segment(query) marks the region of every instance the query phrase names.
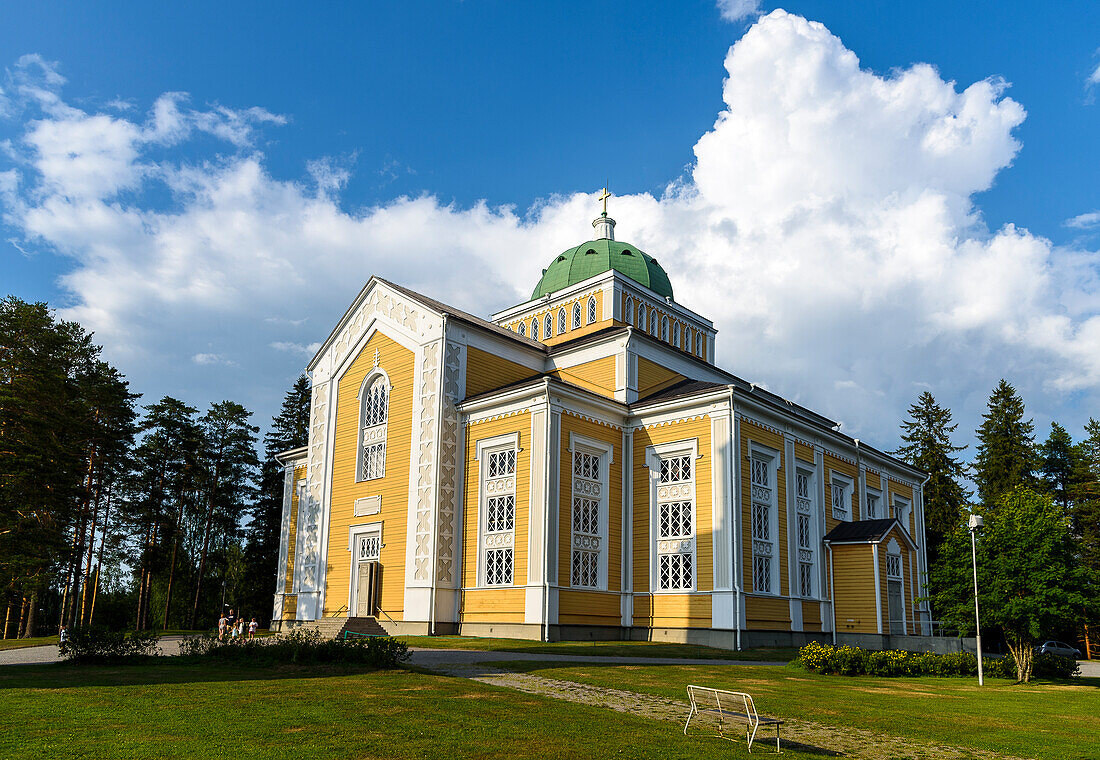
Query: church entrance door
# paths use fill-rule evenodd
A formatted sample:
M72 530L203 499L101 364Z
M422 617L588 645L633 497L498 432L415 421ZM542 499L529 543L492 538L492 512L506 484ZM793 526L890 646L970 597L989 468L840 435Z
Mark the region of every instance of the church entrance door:
M890 633L894 635L905 635L905 627L902 594L902 584L900 580L890 580L888 583L888 606Z
M354 616L359 617L375 616L380 604L381 578L381 567L379 559L381 545L379 532L373 532L359 536L357 541L356 566L353 575L353 602L351 606Z

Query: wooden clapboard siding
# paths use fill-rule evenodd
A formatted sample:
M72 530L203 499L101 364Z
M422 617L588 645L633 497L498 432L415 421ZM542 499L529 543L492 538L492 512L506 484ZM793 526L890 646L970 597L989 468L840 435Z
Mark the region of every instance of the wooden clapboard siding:
M854 545L838 545L833 547L834 588L837 632L877 633L877 628L873 560L872 550L869 544Z
M561 589L559 593L558 609L559 613L559 624L568 625L621 625L621 612L620 597L617 593Z
M832 456L826 452L823 457L824 472L822 476L824 482L826 534L841 521L833 517L830 486L831 478L831 472L836 472L849 478L853 483L849 512L851 519L855 519L859 512L855 511L857 506L859 487L858 469L855 465Z
M293 578L297 532L298 526L297 520L298 516L299 497L297 484L299 480L305 478L307 468L305 463L299 466L295 466L293 476L291 496L291 514L287 540L287 560L284 589L284 593L290 594L293 590Z
M609 465L608 501L608 544L604 550L607 554L608 574L608 589L615 592L621 590L622 544L622 434L620 429L593 422L564 411L561 417L561 448L560 453L558 529L559 533L558 582L561 587L568 587L571 583L572 504L572 454L569 450L570 433L574 433L612 446L612 461Z
M515 500L516 506L513 541L513 584L525 585L527 577L528 528L529 518L531 459L531 416L529 411L471 425L466 428L465 487L465 507L463 514L462 584L470 589L477 586L478 541L480 520L480 463L477 458L477 445L479 441L513 433L517 433L520 451L517 455ZM520 593L517 610L523 620L524 600Z
M818 632L822 631L820 602L803 600L801 603L802 609L803 630L806 632Z
M710 627L712 619L711 596L706 594L635 594L633 604L634 613L633 620L636 626L681 628L686 627Z
M403 613L408 500L412 447L412 412L415 392L414 353L379 331L372 336L338 382L326 585L325 614L329 616L348 604L352 574L353 551L349 551L349 529L352 525L382 522L382 586L380 602L383 611L397 621ZM374 367L376 350L378 354L378 366L386 372L392 385L389 403L384 477L356 483L357 448L359 433L359 391L364 378ZM354 500L370 496L381 496L381 513L366 517L354 517Z
M609 356L604 358L549 372L550 375L613 399L616 388L616 356Z
M638 376L637 387L639 398L642 398L672 385L684 379L684 376L677 373L649 360L639 357L637 361L638 367Z
M293 594L289 594L284 596L283 603L282 620L296 620L297 595Z
M791 626L789 601L784 598L747 596L745 600L746 622L748 630L790 630Z
M467 349L466 370L466 397L472 396L538 375L537 371L494 355L471 346Z
M521 589L466 589L462 591L462 601L460 615L460 622L519 623L524 622L525 590Z
M815 462L815 453L813 448L811 447L796 441L794 444L795 454L796 458L808 465L813 465Z
M787 557L788 553L787 531L786 456L783 436L754 424L749 420L743 419L740 427L742 456L747 458L750 441L776 451L780 464L776 477L776 503L778 514L778 554L772 571L778 570L780 579L779 594L785 596L789 594ZM740 469L742 484L742 544L745 589L753 589L752 555L751 469L747 464L748 460L743 458Z
M633 435L632 479L633 483L633 585L635 592L650 591L651 537L650 515L651 511L650 473L646 462L646 450L648 446L696 439L698 457L695 461L696 575L697 591L711 591L713 586L712 481L711 422L706 416L638 429Z

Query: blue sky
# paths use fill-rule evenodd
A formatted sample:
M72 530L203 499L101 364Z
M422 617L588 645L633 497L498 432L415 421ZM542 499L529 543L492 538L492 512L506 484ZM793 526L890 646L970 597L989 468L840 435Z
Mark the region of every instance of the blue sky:
M94 327L110 355L149 398L170 392L200 403L225 395L239 398L265 416L367 275L378 271L482 314L515 301L557 250L586 237L591 193L608 181L621 200L620 232L666 262L681 301L716 319L722 365L831 414L884 445L892 445L897 420L919 388L932 387L970 427L993 383L1003 374L1020 385L1041 427L1054 416L1075 427L1096 412L1100 374L1087 358L1096 343L1095 220L1066 221L1100 209L1096 182L1098 106L1089 80L1100 63L1100 11L1094 3L787 3L791 16L821 23L876 81L889 83L916 64L931 63L940 78L912 108L936 113L950 84L958 94L990 77L1010 85L970 105L945 106L957 123L976 107L971 131L948 149L951 158L892 185L890 160L903 176L917 162L880 132L885 157L867 180L827 178L804 195L843 197L860 226L830 241L877 238L873 219L925 186L942 193L951 212L938 238L973 242L951 249L955 272L937 262L942 278L985 265L1001 230L1027 230L1003 239L1028 249L1004 256L1029 263L976 316L943 304L927 309L921 330L882 334L905 320L876 312L875 299L949 290L950 280L854 288L816 306L833 314L827 366L808 352L819 316L784 301L782 288L763 288L768 309L730 306L701 287L701 277L727 277L729 297L744 285L750 251L767 251L765 262L800 262L810 243L786 235L790 218L749 238L744 199L714 178L736 167L745 183L770 181L768 168L736 155L748 142L719 137L715 119L727 109L749 120L732 132L753 133L748 104L802 75L780 65L823 43L777 22L744 45L735 84L757 81L758 90L723 93L732 49L759 14L725 21L714 2L465 3L287 4L26 3L10 7L0 31L0 61L7 69L0 106L0 172L8 172L0 253L5 263L2 291L47 301ZM50 175L38 126L53 121L65 127L100 113L114 126L150 125L155 104L169 92L191 122L171 137L141 138L127 178L84 199L105 214L118 211L173 228L148 237L99 232L89 218L43 221L49 198L73 200L73 172ZM195 209L264 228L266 215L291 215L325 206L317 227L260 243L244 234L203 247L203 224L188 226ZM390 234L372 238L401 197L431 199L404 221L435 241L411 243L416 263L452 258L456 272L404 271ZM697 237L690 213L665 203L671 188L699 191L733 223ZM240 286L252 267L272 264L300 273L312 267L310 255L334 257L291 289ZM222 192L199 192L252 161L261 175L240 208ZM890 283L897 267L919 254L885 241L862 253L859 262L894 262L866 279ZM177 290L159 280L180 236L188 236L185 271L210 277ZM776 119L815 113L813 90L791 87ZM840 168L853 159L834 140L804 147L812 172L815 155ZM461 271L492 271L494 288L464 284ZM1021 295L1022 282L1053 271L1050 287ZM266 251L262 260L234 260L234 250L255 244ZM992 107L1008 98L1021 108L1019 116ZM1009 331L996 326L1022 310L1029 312ZM89 146L70 150L50 147L79 162ZM771 205L781 208L794 190L787 186ZM699 151L707 134L716 135L706 159ZM29 91L60 98L66 112ZM866 82L853 84L850 94L875 90ZM972 173L955 177L950 165L972 167ZM515 245L531 253L512 263ZM986 292L952 297L980 302ZM819 216L819 230L837 221Z

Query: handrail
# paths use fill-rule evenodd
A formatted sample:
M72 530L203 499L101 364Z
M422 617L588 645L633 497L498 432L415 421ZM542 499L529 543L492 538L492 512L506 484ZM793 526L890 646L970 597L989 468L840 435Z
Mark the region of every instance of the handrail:
M331 614L326 616L331 618L340 617L341 613L348 611L348 606L345 604L340 608L335 611Z

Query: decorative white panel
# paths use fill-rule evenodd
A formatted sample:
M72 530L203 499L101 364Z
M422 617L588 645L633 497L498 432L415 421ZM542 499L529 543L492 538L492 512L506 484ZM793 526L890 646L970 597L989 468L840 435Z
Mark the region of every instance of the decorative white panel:
M357 517L374 515L380 513L381 505L381 495L366 497L356 499L354 503L354 516Z

